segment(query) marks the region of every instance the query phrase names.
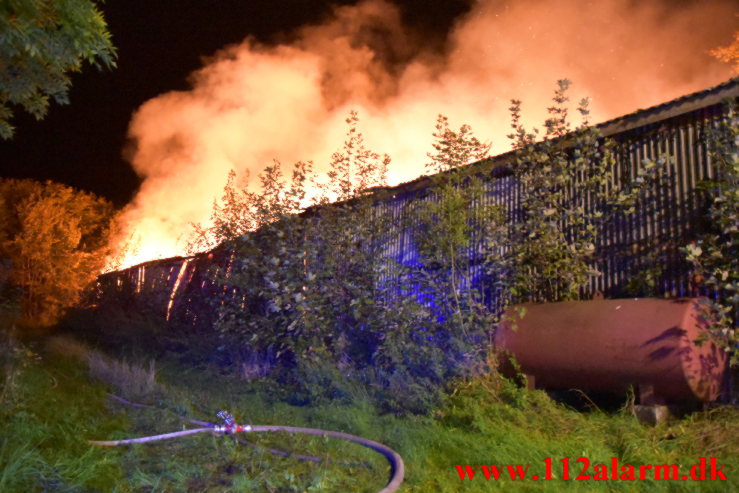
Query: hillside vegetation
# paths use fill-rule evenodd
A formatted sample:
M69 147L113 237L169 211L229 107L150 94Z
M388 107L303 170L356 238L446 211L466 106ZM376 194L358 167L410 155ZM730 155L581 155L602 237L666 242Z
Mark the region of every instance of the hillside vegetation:
M399 416L379 413L369 402L364 388L352 388L349 398L310 405L291 405L279 389L218 374L216 368L195 368L169 356L158 359L112 356L69 338L22 342L3 336L0 348L4 374L0 406L0 490L6 492L49 491L193 491L226 492L379 491L388 479L388 465L381 456L354 444L323 438L269 434L240 436L254 445L240 444L228 437L205 434L134 446L105 448L88 445L87 439L108 440L152 435L194 427L183 420L196 419L215 422L219 410L231 411L240 423L304 426L348 432L387 444L403 455L407 473L402 492L501 491L641 491L732 491L739 487L739 410L722 406L653 428L640 426L626 405L621 411L605 412L594 407L583 413L554 401L541 391L528 391L494 374L457 382L455 390L437 410L426 416ZM677 464L687 469L702 457L717 457L729 481L562 481L556 471L553 481L514 480L485 481L480 472L474 480L460 480L456 464L530 464L531 473L543 474L543 460L550 456L555 464L569 456L574 477L579 471L575 459L585 456L594 464L606 463L616 456L622 464ZM271 454L268 449L313 456L319 463ZM110 395L148 406L135 408Z

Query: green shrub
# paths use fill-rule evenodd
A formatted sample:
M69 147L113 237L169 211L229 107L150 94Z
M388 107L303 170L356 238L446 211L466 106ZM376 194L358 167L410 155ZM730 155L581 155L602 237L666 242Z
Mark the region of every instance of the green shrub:
M700 184L710 201L707 213L708 231L696 241L687 246L683 250L694 269L694 279L699 287L709 290L717 298L702 300L713 314L716 321L712 326L709 337L727 352L734 367L739 367L739 330L736 317L739 312L739 212L739 128L739 118L736 105L729 107L728 116L709 133L708 144L711 160L716 171L715 177Z

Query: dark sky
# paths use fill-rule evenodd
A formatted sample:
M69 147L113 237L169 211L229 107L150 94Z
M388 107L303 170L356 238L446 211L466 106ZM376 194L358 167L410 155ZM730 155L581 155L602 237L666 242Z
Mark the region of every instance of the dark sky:
M139 180L122 156L128 125L132 112L148 99L168 91L188 89L187 76L202 65L201 60L226 45L239 42L250 35L265 43L283 38L298 26L320 20L330 12L330 2L323 0L106 0L101 6L118 52L118 69L100 71L85 65L82 73L74 75L70 96L71 104L66 106L52 105L45 119L38 122L17 108L13 121L17 132L11 141L0 141L0 176L57 181L107 197L120 207L129 201L139 185ZM404 21L422 31L429 43L442 43L455 18L467 10L471 0L395 0L403 11ZM357 3L354 1L338 0L331 3L341 5Z

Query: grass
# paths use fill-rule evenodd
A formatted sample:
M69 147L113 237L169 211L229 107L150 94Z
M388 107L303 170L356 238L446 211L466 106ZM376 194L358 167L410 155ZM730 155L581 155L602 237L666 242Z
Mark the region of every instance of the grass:
M93 433L109 434L126 425L123 416L110 415L105 402L105 387L89 380L83 367L72 361L39 359L33 351L17 342L4 340L0 351L5 362L4 369L7 376L9 370L16 374L12 383L5 379L0 409L0 491L110 491L123 480L116 462L117 451L112 454L91 448L86 441L86 435Z
M461 383L433 415L400 417L379 414L357 390L353 403L328 402L319 406L292 406L281 400L273 387L185 366L175 359L158 360L155 365L144 359L123 361L70 340L57 340L48 345L21 343L4 339L0 347L5 375L0 406L0 491L224 492L228 491L301 492L305 491L370 492L380 491L389 473L383 457L360 446L338 440L280 434L257 434L241 436L260 447L245 446L225 437L204 434L131 447L101 448L88 445L87 439L119 439L182 430L185 417L215 422L218 410L231 411L240 423L292 425L344 431L388 444L403 456L407 472L402 492L547 491L638 491L648 488L657 491L739 491L739 410L725 407L694 414L672 424L649 428L638 424L630 413L578 412L553 401L544 393L524 390L494 375ZM578 472L575 460L583 455L593 463L610 463L611 456L630 464L678 464L687 468L701 457L718 457L730 481L685 482L681 481L510 481L460 480L455 464L530 464L530 474L543 472L543 460L551 456L556 469L563 457L570 457L573 478ZM323 458L319 464L269 454L265 447ZM109 393L125 393L152 408L133 408L110 398Z
M149 396L162 390L156 380L156 366L154 360L151 360L145 365L118 359L106 355L100 351L92 349L82 343L68 337L55 336L47 340L45 346L48 351L56 354L69 356L86 362L90 376L107 384L113 388L117 394L128 399L135 399Z

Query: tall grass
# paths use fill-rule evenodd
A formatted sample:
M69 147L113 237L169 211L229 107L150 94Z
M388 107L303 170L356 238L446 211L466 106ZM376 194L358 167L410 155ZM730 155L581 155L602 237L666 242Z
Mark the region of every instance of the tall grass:
M544 392L523 389L493 373L458 382L456 389L432 415L400 417L379 412L366 396L366 389L347 387L340 399L323 399L321 405L291 406L271 384L251 382L182 365L177 359L157 360L156 368L133 365L98 352L105 382L94 376L89 361L96 351L68 340L56 348L78 358L64 358L46 354L27 363L16 377L13 399L4 401L0 413L0 491L105 491L128 492L150 491L269 492L308 491L377 492L389 476L384 458L355 444L330 439L279 434L244 434L239 437L257 446L240 445L229 437L203 435L133 447L99 448L88 445L86 440L128 438L183 429L183 417L212 421L219 410L231 411L240 423L291 425L345 431L387 444L404 456L407 474L402 492L553 491L739 491L739 410L726 407L689 416L676 422L652 428L641 426L627 410L615 413L579 412L551 400ZM613 481L510 481L460 480L455 464L530 464L531 473L543 472L543 458L552 457L554 463L567 456L573 461L583 455L595 463L609 463L611 456L630 464L678 464L687 468L701 457L716 457L725 465L729 482ZM158 388L142 400L154 408L134 408L109 399L106 392L129 380L157 383ZM319 464L271 454L269 448L322 458Z
M48 349L56 354L73 357L86 362L91 376L109 385L119 394L128 399L144 398L160 392L161 388L156 379L156 366L153 359L146 365L130 361L121 360L108 356L97 350L93 349L82 343L65 336L57 336L49 339L46 345Z
M17 341L10 341L6 334L0 334L2 348L13 346L14 357L9 365L6 353L4 371L14 375L13 393L4 392L0 408L0 492L53 491L109 491L121 480L121 472L114 458L90 447L86 441L90 434L108 434L124 425L119 417L112 415L105 407L104 388L89 380L83 367L70 362L39 356L37 349Z
M152 359L146 367L126 361L120 361L95 353L88 358L88 364L90 375L114 386L122 396L131 399L145 397L157 392L160 387L156 380L156 372L155 363Z

